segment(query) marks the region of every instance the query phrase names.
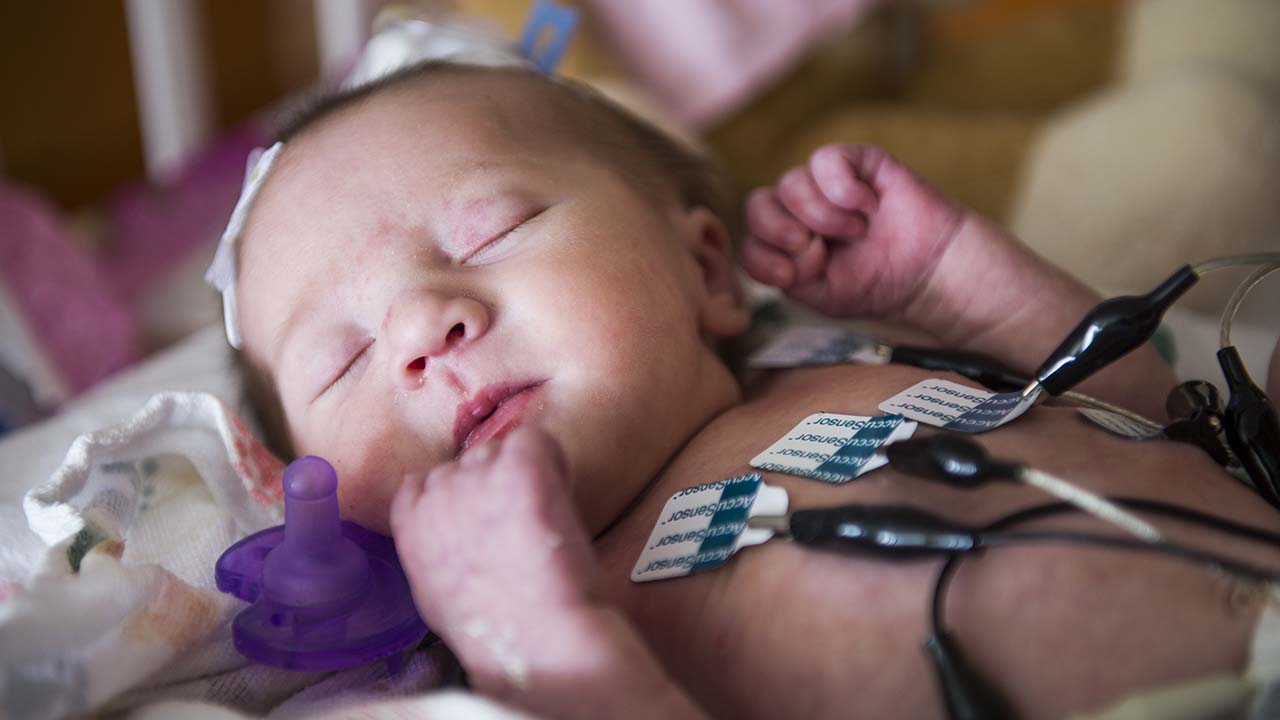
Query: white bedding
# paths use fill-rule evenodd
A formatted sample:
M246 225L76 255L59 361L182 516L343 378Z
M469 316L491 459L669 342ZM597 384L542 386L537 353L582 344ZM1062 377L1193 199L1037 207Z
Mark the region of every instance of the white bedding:
M21 582L29 576L32 564L45 547L27 528L27 522L22 510L22 496L31 488L48 479L62 461L75 438L83 433L111 426L136 412L156 393L171 390L205 391L220 397L243 416L239 383L229 362L230 356L219 325L207 328L91 391L54 417L5 437L0 443L0 529L5 542L0 542L0 579Z

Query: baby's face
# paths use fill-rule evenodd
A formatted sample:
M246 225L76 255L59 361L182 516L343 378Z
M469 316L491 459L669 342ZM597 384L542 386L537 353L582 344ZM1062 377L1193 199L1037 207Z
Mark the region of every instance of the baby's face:
M610 164L591 158L539 110L542 90L514 77L432 81L428 88L394 88L331 117L287 145L256 204L243 243L238 279L245 353L275 380L297 452L324 456L338 467L343 517L386 532L389 501L406 473L424 471L524 422L543 425L564 446L574 478L576 499L592 532L607 525L699 427L736 398L737 386L706 343L707 336L741 330L747 318L739 303L708 286L724 238L709 212L651 200L624 182Z

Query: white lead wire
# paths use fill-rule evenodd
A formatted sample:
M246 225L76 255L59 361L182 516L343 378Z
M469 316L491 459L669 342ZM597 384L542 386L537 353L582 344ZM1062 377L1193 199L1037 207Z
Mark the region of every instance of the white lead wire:
M1110 501L1083 488L1039 470L1031 468L1023 468L1019 475L1019 479L1026 484L1034 486L1062 500L1070 503L1109 523L1126 531L1147 542L1157 543L1163 541L1163 535L1152 525L1129 511Z

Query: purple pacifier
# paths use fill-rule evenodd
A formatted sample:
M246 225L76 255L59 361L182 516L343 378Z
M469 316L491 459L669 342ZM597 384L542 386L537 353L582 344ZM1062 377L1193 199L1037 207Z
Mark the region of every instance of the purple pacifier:
M332 671L386 658L393 673L428 631L418 614L391 538L339 519L336 473L328 461L309 455L291 462L284 471L285 523L244 538L227 549L216 562L215 577L217 588L253 604L237 614L232 624L236 649L251 660L281 668L311 671Z

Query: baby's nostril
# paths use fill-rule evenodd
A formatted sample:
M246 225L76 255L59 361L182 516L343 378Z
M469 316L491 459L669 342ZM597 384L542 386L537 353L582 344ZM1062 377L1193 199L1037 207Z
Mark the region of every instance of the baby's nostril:
M447 342L452 342L463 339L466 333L465 326L461 323L456 323L450 330L446 339Z
M426 357L418 357L408 364L407 369L419 372L425 369L426 363Z

